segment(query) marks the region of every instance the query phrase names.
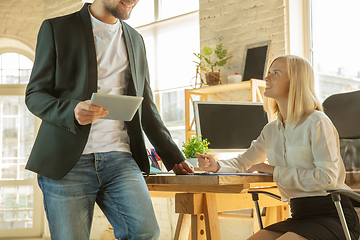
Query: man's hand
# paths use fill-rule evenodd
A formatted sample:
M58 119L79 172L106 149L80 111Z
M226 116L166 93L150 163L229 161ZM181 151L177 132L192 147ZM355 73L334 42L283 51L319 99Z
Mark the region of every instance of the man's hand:
M75 119L77 120L80 125L86 125L92 123L99 118L102 117L106 116L108 113L108 111L98 106L92 105L90 105L90 100L86 100L88 101L79 102L76 106L74 110L75 115Z
M248 169L246 172L248 173L252 173L256 171L259 173L262 173L273 174L274 170L275 167L271 165L269 165L265 163L257 163L259 164L255 164L249 168Z
M178 164L175 164L173 168L171 169L173 170L175 174L180 175L187 175L191 173L194 173L194 168L188 161L184 160L184 161Z

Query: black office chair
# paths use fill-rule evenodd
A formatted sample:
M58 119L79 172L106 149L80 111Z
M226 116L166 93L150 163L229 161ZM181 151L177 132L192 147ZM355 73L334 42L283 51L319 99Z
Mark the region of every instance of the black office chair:
M354 92L349 92L331 95L323 103L324 111L331 120L339 133L341 153L347 171L359 170L360 162L360 91L352 91ZM338 189L328 190L331 195L337 210L347 240L351 240L349 232L342 209L340 201L341 201L340 194L348 196L356 207L360 207L360 190L355 190L353 191ZM259 224L261 230L263 226L261 218L260 208L258 202L259 199L258 194L262 193L280 200L279 196L263 191L253 191L251 190L247 192L251 194L255 205L255 209ZM348 160L347 156L351 155L353 157Z
M331 95L323 103L323 107L325 112L338 130L340 141L341 154L347 171L359 170L360 160L360 107L359 105L360 101L360 91L354 91L350 92ZM333 190L327 190L331 195L337 210L347 240L351 240L350 234L347 226L341 205L341 199L340 194L348 196L356 207L360 207L360 190L351 191L339 189L335 189Z
M354 92L349 92L337 94L332 95L326 99L323 103L323 107L325 112L331 120L337 129L339 134L340 142L340 151L347 171L352 171L360 169L360 104L360 91L352 91Z
M252 195L252 199L254 202L255 206L255 210L257 217L260 230L263 229L263 225L262 221L261 216L266 215L260 213L260 207L258 203L259 197L258 195L260 194L264 194L277 200L281 201L281 197L275 194L269 192L258 190L249 190L248 193L250 193ZM266 212L266 208L264 208L265 210Z
M347 240L351 240L351 236L349 231L348 228L342 208L341 203L341 199L340 194L348 196L349 198L358 203L360 202L360 194L357 193L353 191L341 189L338 189L334 190L330 190L326 191L329 192L336 207L341 223L343 229Z

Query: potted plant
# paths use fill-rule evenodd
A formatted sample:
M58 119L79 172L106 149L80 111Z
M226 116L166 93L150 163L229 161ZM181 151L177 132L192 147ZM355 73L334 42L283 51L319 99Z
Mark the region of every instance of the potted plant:
M192 165L197 166L197 158L195 157L195 153L208 153L212 150L207 146L210 144L206 139L201 140L201 136L192 136L194 137L188 139L188 142L184 143L183 141L182 146L183 147L182 152L184 153L186 160L190 162Z
M201 71L205 72L205 74L206 84L210 86L213 85L217 85L221 83L220 78L220 72L221 71L217 68L223 66L228 62L226 61L232 57L233 56L226 57L227 53L227 50L222 48L222 43L218 45L216 45L214 52L212 48L204 46L203 51L202 49L203 54L199 53L194 53L194 54L199 60L199 62L193 61L197 64L197 68ZM202 84L204 82L203 81L201 77L200 76ZM215 72L216 69L218 69L219 71ZM215 53L214 55L212 54Z

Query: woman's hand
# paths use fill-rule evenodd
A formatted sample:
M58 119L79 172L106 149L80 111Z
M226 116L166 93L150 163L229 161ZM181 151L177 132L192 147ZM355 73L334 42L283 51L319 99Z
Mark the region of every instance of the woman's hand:
M248 173L252 173L256 171L259 173L262 173L273 174L274 170L275 167L264 163L257 163L259 164L255 164L250 167L246 172Z
M216 172L220 169L220 165L218 163L211 154L204 153L204 154L195 153L195 157L199 158L198 159L198 163L200 170L206 171L209 172Z
M76 106L74 110L75 118L81 126L82 125L86 125L92 123L96 120L101 117L105 117L108 113L108 111L98 106L92 105L90 105L90 100L86 100L88 101L79 102Z

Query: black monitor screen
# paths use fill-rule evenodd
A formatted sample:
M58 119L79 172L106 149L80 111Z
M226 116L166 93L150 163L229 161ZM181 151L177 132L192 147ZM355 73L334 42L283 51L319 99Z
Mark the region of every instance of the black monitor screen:
M262 103L244 102L205 101L194 101L196 132L198 136L202 135L202 139L206 139L210 142L209 147L216 152L221 152L242 151L250 147L252 141L256 139L260 134L263 128L268 122L267 114L263 109Z
M252 78L261 80L264 79L266 71L270 45L270 41L262 43L256 44L252 44L247 46L245 52L245 63L243 69L243 81L246 81L252 79Z

